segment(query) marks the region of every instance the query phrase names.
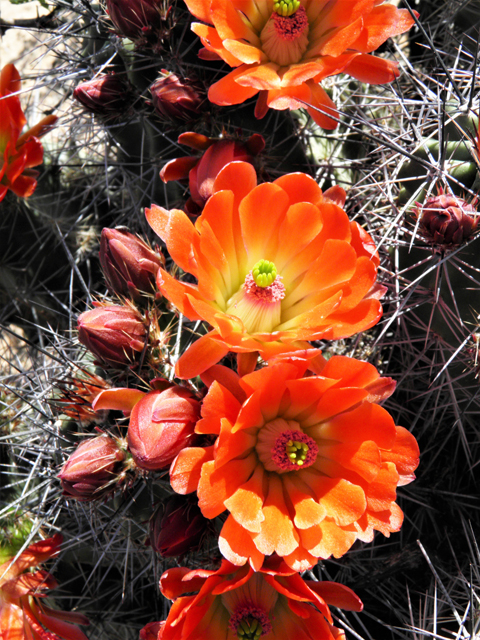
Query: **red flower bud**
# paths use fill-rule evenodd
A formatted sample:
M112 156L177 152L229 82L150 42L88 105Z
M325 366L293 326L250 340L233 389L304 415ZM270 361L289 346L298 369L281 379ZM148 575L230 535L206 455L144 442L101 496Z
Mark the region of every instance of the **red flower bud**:
M113 23L120 33L122 35L134 40L146 38L155 34L155 32L161 31L163 21L161 12L162 0L106 0L107 11Z
M129 449L137 466L146 470L159 470L167 468L179 452L189 443L199 416L200 405L198 401L193 398L191 392L182 387L175 386L162 391L153 391L146 394L133 408L131 413L127 436Z
M200 150L207 148L202 155L196 162L195 158L185 157L172 160L163 167L160 173L161 179L165 182L187 178L188 176L191 200L201 211L212 192L214 182L219 172L230 162L239 161L254 163L254 157L262 151L265 145L263 137L259 134L254 134L245 143L233 140L216 140L207 138L191 132L187 132L179 136L178 142ZM194 207L187 202L186 208L190 212L194 212Z
M148 623L145 627L140 630L139 636L139 640L161 640L163 635L163 630L165 625L165 621L158 621L154 622Z
M200 542L209 521L202 515L196 497L175 495L165 502L159 504L150 520L150 544L155 551L164 557L180 556L199 548Z
M138 357L145 347L146 333L146 328L139 313L134 309L125 305L105 305L92 309L81 314L78 319L79 341L103 362L115 367L122 367L130 363Z
M99 256L106 283L111 292L121 295L130 295L135 299L139 299L143 295L151 293L155 290L156 275L163 262L162 256L155 252L139 237L123 229L115 229L103 228L101 236L101 242Z
M86 110L92 113L105 118L118 117L125 114L132 100L133 94L130 86L126 79L117 74L109 74L100 76L80 84L74 90L73 95L83 106Z
M175 74L170 74L161 77L150 86L150 90L153 104L157 113L164 118L183 121L187 121L197 118L200 114L200 106L204 99L202 94L200 88L190 81L182 80Z
M475 206L456 196L441 193L437 196L428 198L423 206L419 203L416 212L417 216L421 214L420 223L420 230L428 241L436 244L449 245L457 245L468 239L476 229L478 222L478 216Z
M59 475L65 496L71 497L81 501L90 501L102 498L115 488L115 483L122 469L126 454L117 441L105 434L82 442L68 459Z

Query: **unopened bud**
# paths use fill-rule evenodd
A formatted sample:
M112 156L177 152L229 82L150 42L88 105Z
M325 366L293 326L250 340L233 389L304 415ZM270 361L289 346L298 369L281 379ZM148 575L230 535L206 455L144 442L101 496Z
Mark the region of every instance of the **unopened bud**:
M456 196L445 194L440 194L437 196L428 198L423 205L419 205L415 212L420 216L420 230L428 241L440 245L457 245L468 239L476 229L478 222L478 216L475 206Z
M131 88L127 80L118 74L109 74L99 76L93 79L79 84L74 90L73 94L75 99L79 101L86 110L94 114L104 118L113 118L123 116L130 105L132 101L133 95Z
M200 115L200 107L204 99L200 88L190 81L180 79L176 74L169 74L161 77L150 86L150 90L154 107L157 113L164 118L176 121L187 121L195 119Z
M116 440L105 434L82 442L68 459L59 475L65 496L71 497L81 501L90 501L102 498L109 493L113 491L120 476L126 456L125 452Z
M202 514L195 497L174 495L165 502L159 504L150 520L150 542L153 549L164 557L180 556L197 549L208 525L208 521Z
M111 292L121 295L130 295L136 300L155 291L156 275L162 263L162 256L151 249L142 239L126 230L104 228L102 231L99 257L101 266L104 274L107 286Z
M131 39L136 40L150 37L156 32L160 32L162 27L163 20L161 11L162 7L162 0L106 0L107 11L113 23L121 35Z
M193 435L196 423L199 418L200 406L198 401L194 399L190 391L180 386L174 386L163 391L153 391L146 394L133 408L131 413L127 436L129 449L137 466L146 470L161 470L169 466L181 449L185 448Z
M146 328L140 314L134 309L126 305L105 305L92 309L81 314L78 319L79 341L103 362L115 367L122 367L132 363L140 354L144 350L146 338Z

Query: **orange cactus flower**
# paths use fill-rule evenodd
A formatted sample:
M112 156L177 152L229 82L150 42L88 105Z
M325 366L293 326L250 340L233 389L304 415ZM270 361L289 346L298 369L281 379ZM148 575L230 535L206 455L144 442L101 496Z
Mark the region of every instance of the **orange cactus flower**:
M191 28L200 38L205 48L198 55L204 59L221 59L235 69L210 88L208 96L211 102L221 105L239 104L259 93L255 114L259 118L263 117L269 108L280 110L302 108L307 104L308 112L317 124L327 129L333 129L337 126L335 105L319 83L329 76L345 73L363 82L382 84L394 80L399 74L397 63L369 55L390 37L407 31L414 21L409 12L377 0L255 0L185 0L190 12L205 23L194 23Z
M81 614L56 610L46 606L40 601L48 591L56 587L57 583L53 576L44 570L31 571L29 570L59 553L62 536L58 535L31 545L15 560L11 559L0 565L0 638L7 640L30 640L34 639L65 640L87 640L87 637L75 624L88 625L90 621Z
M327 361L315 350L279 357L264 368L239 378L230 370L218 365L206 372L203 379L211 385L203 402L202 417L196 427L197 433L218 435L215 444L207 447L191 447L180 452L170 470L170 481L174 490L182 495L197 490L200 507L205 517L214 518L226 510L230 512L220 534L219 545L222 554L237 566L249 562L257 571L266 555L278 553L294 571L301 571L316 563L318 558L339 557L346 553L357 539L370 542L376 529L388 536L401 528L403 514L395 502L397 486L410 482L418 462L418 447L415 439L406 429L396 426L390 414L376 403L393 393L395 383L389 378L382 378L372 365L348 357L334 356ZM308 369L317 375L305 376Z
M35 178L38 172L30 170L43 162L43 147L38 138L47 133L57 120L56 116L51 115L44 118L36 125L21 135L20 134L26 122L17 93L21 87L20 76L13 64L7 64L0 73L0 203L10 188L17 196L28 197L34 192L37 183Z
M167 211L155 205L146 210L147 219L153 229L165 242L172 258L181 268L197 278L197 285L179 281L161 268L157 275L157 284L163 294L190 320L206 320L214 329L195 342L177 361L176 374L181 378L193 377L217 362L230 351L241 353L258 352L265 360L277 353L307 348L306 340L335 339L349 336L373 326L381 318L382 310L379 300L385 289L375 285L379 260L373 240L356 222L350 222L344 210L331 199L343 204L346 194L339 186L324 194L312 178L302 173L284 175L272 183L256 184L255 170L249 163L231 162L219 172L213 186L213 193L194 225L183 211Z
M279 557L268 558L259 572L255 572L248 566L239 568L225 560L217 571L193 570L183 567L170 569L161 576L160 585L163 594L174 602L164 626L156 626L158 640L205 640L216 639L233 640L240 638L255 640L289 640L296 637L305 640L345 640L345 633L334 626L328 604L348 610L361 611L363 606L357 595L348 588L336 582L304 580L296 573L292 572ZM182 594L193 592L197 594L186 596Z

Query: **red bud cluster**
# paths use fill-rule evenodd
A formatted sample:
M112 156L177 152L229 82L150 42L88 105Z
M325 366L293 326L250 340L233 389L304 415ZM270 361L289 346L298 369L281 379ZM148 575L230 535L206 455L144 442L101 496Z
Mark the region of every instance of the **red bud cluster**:
M146 328L141 316L136 310L126 305L106 305L97 307L81 314L78 319L79 340L85 346L104 363L118 368L132 363L140 354L144 350L146 338Z
M140 238L124 229L114 229L104 228L102 231L99 257L106 283L110 291L125 296L129 295L137 301L144 295L151 294L155 289L156 275L163 262L162 256L154 251Z

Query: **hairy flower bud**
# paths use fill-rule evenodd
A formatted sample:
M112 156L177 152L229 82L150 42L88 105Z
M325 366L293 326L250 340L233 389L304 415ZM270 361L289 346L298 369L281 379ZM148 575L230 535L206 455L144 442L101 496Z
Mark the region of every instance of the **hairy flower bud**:
M173 74L163 75L150 86L150 90L152 97L152 101L157 114L166 119L177 121L188 121L197 118L200 114L200 106L204 99L198 86L190 81L180 79L177 75Z
M115 367L122 367L129 364L137 358L145 347L146 333L146 328L139 313L134 309L126 305L105 305L92 309L81 314L78 319L79 341L103 362Z
M425 203L416 209L417 216L421 215L420 222L420 230L428 241L436 244L449 245L457 245L468 239L476 229L478 222L478 216L475 206L456 196L442 193L436 196L428 198Z
M91 80L80 83L74 90L73 94L75 99L79 101L86 110L94 114L104 118L112 118L124 115L129 106L132 101L133 94L130 86L127 80L123 77L117 74L111 74L101 75Z
M122 36L135 40L142 39L151 35L156 32L161 30L163 20L161 12L162 0L106 0L107 11L113 23Z
M146 394L133 408L131 413L127 436L129 449L137 466L146 470L161 470L169 466L180 450L187 446L194 432L195 425L199 417L200 406L198 401L194 399L190 391L180 386L174 386L163 391L153 391Z
M126 454L117 441L105 434L82 442L68 459L59 475L64 493L64 495L82 501L90 501L102 498L115 488L115 483L122 469Z
M130 295L135 299L140 299L142 295L148 294L155 290L156 273L163 262L162 256L155 252L140 238L124 229L114 229L104 228L102 232L99 256L106 283L110 291L121 295Z
M159 504L150 520L150 532L149 537L152 548L163 557L170 557L183 555L198 548L202 537L208 524L208 520L202 515L195 496L187 496L173 495L167 501Z

